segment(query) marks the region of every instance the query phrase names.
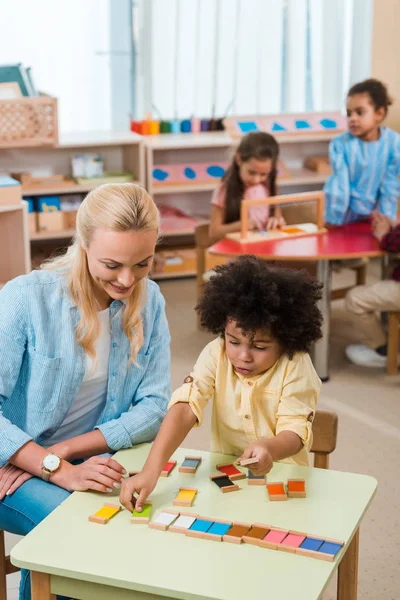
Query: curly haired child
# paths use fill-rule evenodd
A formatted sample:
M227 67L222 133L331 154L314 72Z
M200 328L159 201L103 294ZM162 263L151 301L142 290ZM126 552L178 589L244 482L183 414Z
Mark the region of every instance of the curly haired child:
M133 493L139 493L135 508L139 510L155 486L165 463L184 439L193 426L202 424L205 406L213 398L212 433L211 451L245 457L258 457L258 462L252 470L257 476L271 471L273 461L285 461L307 466L312 436L311 428L321 384L308 353L311 345L321 337L322 316L316 304L321 297L321 285L302 272L270 267L263 261L253 256L244 256L236 261L216 268L196 309L203 327L217 336L201 353L191 374L173 394L168 411L142 471L137 475L123 482L120 497L121 504L132 510Z

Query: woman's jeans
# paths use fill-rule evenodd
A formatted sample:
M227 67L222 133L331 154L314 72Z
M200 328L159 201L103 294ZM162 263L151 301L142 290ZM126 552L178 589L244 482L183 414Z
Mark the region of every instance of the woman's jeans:
M6 496L0 503L0 528L8 532L20 535L26 535L71 494L69 492L51 483L42 480L36 477L33 477L20 486L11 496ZM30 572L24 569L21 572L20 593L19 600L31 600L31 595Z

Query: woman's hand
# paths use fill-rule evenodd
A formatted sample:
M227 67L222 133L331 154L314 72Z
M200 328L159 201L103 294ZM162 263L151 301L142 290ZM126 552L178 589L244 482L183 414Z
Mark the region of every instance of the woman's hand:
M268 444L266 440L260 440L250 444L238 460L239 461L244 459L253 458L258 458L258 463L247 466L255 475L265 475L270 472L273 466L273 460L271 455L268 449Z
M372 230L374 237L380 241L386 235L390 232L394 224L389 218L382 214L377 211L372 211Z
M135 507L137 511L141 511L143 505L148 497L154 489L157 483L158 475L148 470L143 470L138 474L123 481L120 494L120 503L131 512ZM138 494L137 500L133 495Z
M66 461L62 461L61 468L55 472L50 481L55 484L69 491L83 491L92 490L104 493L108 493L121 487L123 476L126 473L125 468L112 458L100 456L95 456L85 461L78 465L72 465Z
M10 495L14 492L26 481L33 477L31 474L11 464L6 464L0 468L0 500L3 500L6 495Z

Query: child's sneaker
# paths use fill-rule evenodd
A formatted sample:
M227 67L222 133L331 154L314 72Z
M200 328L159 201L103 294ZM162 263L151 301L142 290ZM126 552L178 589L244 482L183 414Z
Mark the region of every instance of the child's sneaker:
M345 352L348 359L354 364L360 366L381 368L385 368L387 365L387 356L383 356L377 352L373 349L365 345L359 344L353 344L346 347Z

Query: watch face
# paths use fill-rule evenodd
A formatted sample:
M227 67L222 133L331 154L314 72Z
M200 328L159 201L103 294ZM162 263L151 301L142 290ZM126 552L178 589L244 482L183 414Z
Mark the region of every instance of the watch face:
M43 467L52 472L58 468L60 463L60 458L54 454L48 454L43 460Z

